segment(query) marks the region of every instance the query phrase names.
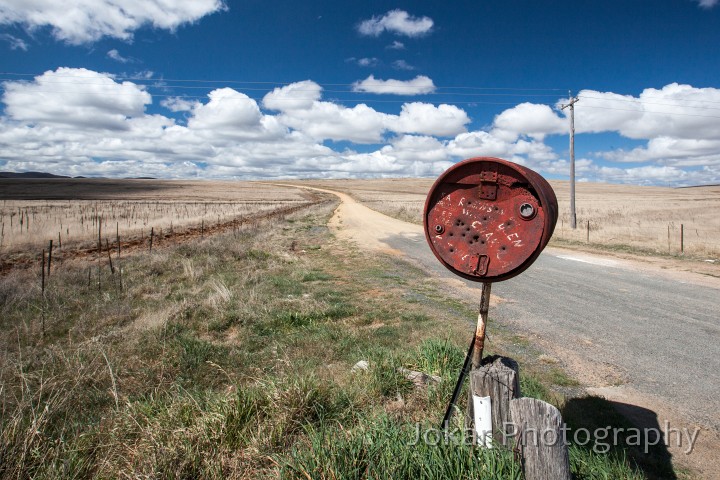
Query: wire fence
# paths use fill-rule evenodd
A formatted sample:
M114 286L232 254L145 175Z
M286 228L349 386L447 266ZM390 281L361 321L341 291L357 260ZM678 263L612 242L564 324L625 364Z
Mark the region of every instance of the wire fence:
M669 222L663 225L659 222L648 225L641 225L629 223L625 224L613 222L607 222L577 217L577 229L570 228L569 222L563 219L559 220L554 233L555 238L569 241L608 245L622 245L644 250L650 250L660 253L706 255L716 257L720 256L720 230L710 228L706 225L701 225L690 223Z

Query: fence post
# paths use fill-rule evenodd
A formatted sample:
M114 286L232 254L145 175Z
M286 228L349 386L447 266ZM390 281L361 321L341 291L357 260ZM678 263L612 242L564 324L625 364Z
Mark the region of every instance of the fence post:
M532 398L522 398L510 400L510 410L515 430L516 439L520 451L524 476L525 480L567 480L571 478L568 447L565 442L564 429L561 415L557 408L543 401Z
M507 428L512 424L510 412L510 400L520 397L519 376L518 362L510 358L498 356L484 358L482 367L471 370L467 410L466 425L474 425L474 416L473 395L480 397L490 397L492 432L494 440L505 445L512 439Z
M586 243L589 243L590 225L590 221L588 220L587 219L586 237Z
M681 254L684 254L684 226L682 223L680 226L680 250Z
M41 292L44 297L45 283L45 273L46 257L46 253L44 249L42 251L42 258L41 279Z
M47 277L49 278L51 271L52 252L53 250L53 242L52 238L49 242L48 256L47 267Z

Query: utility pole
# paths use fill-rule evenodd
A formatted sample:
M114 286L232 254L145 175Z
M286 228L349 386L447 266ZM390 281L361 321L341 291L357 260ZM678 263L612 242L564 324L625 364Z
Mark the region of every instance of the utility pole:
M575 189L575 166L574 143L574 135L575 131L574 124L574 104L580 100L572 95L571 91L569 91L569 103L561 106L562 111L569 106L570 112L570 135L569 139L570 145L570 221L572 229L576 229Z

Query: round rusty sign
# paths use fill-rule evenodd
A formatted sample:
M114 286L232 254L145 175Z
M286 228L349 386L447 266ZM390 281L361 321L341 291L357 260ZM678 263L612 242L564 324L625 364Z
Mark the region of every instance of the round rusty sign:
M427 197L423 217L426 238L435 256L451 271L470 280L482 282L495 282L508 279L522 272L531 265L549 241L557 220L557 199L549 183L537 173L527 168L502 159L490 157L478 157L465 160L448 169L436 180Z

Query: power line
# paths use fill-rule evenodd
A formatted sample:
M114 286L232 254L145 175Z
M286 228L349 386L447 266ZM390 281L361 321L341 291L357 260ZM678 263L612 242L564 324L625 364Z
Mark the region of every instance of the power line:
M665 103L649 102L642 99L624 99L610 98L596 97L584 95L581 94L577 97L585 99L599 100L613 102L622 102L639 104L644 105L652 105L676 107L687 108L692 108L709 109L720 110L720 107L710 107L694 105L684 105L676 103L672 104ZM700 100L684 100L690 102L700 102L714 104L720 104L720 101Z
M247 84L287 86L299 83L302 81L285 82L277 81L218 80L198 79L173 79L159 78L155 79L142 77L122 76L113 76L109 73L107 79L114 80L128 80L150 82L163 82L225 84ZM438 89L455 89L478 90L482 91L491 90L523 91L542 92L560 92L566 90L559 88L536 88L506 87L450 86L434 86ZM37 77L46 73L32 73L0 72L0 75L16 77ZM53 74L53 78L89 78L96 79L99 77L95 75L90 76L74 75L65 75ZM314 82L321 86L325 85L330 86L354 86L361 82L345 83L322 83ZM410 89L418 87L413 85L394 85L387 88L406 88ZM152 83L142 85L153 85Z
M433 92L418 94L411 93L406 96L421 97L460 97L464 98L505 97L534 98L557 97L557 94L541 93L518 93L522 92L561 92L560 88L481 87L467 86L435 86ZM280 82L258 81L191 79L152 79L144 77L122 76L108 76L107 79L113 82L124 80L134 80L136 86L152 89L205 90L217 89L217 84L290 86L301 82ZM177 98L185 100L205 100L208 96L188 95L180 93L157 93L146 90L135 93L78 91L44 90L43 93L54 94L78 94L97 93L114 96L143 96L148 95L154 98ZM643 99L629 99L607 98L581 94L577 98L609 102L623 102L636 104L707 110L720 110L720 108L711 106L649 102ZM329 97L322 101L379 104L408 103L408 100L398 100L374 98L347 98ZM435 100L435 102L453 105L517 105L518 102L463 100ZM695 114L682 112L662 112L642 109L641 114L685 116L704 118L720 118L720 116ZM375 92L352 90L323 89L323 93L359 95ZM94 82L54 81L48 83L93 86L106 86L112 84ZM638 110L596 105L584 103L582 108L590 108L634 112ZM98 79L96 75L61 75L55 74L52 78L87 79ZM36 77L43 74L8 72L0 72L0 75L8 77ZM380 85L376 88L387 88L416 89L413 85ZM247 100L260 101L264 98L249 95L242 98L226 98L223 100ZM334 86L355 87L358 83L326 83L325 86ZM161 82L192 83L204 83L208 85L181 85L165 84ZM242 90L255 92L260 91L267 91L267 88L243 87ZM296 89L292 93L310 92L317 94L315 89ZM691 102L701 102L720 105L720 101L685 100ZM295 95L292 99L301 99L316 100L314 95L305 97ZM557 105L541 102L536 104L553 108ZM0 81L17 81L13 78L0 78ZM475 91L486 93L467 93Z
M645 110L639 110L623 109L611 107L606 107L590 105L585 104L582 108L590 108L610 110L623 111L639 113L643 114L664 115L672 115L685 116L707 118L715 118L720 119L720 116L701 115L697 114L693 114L678 112L657 112Z

